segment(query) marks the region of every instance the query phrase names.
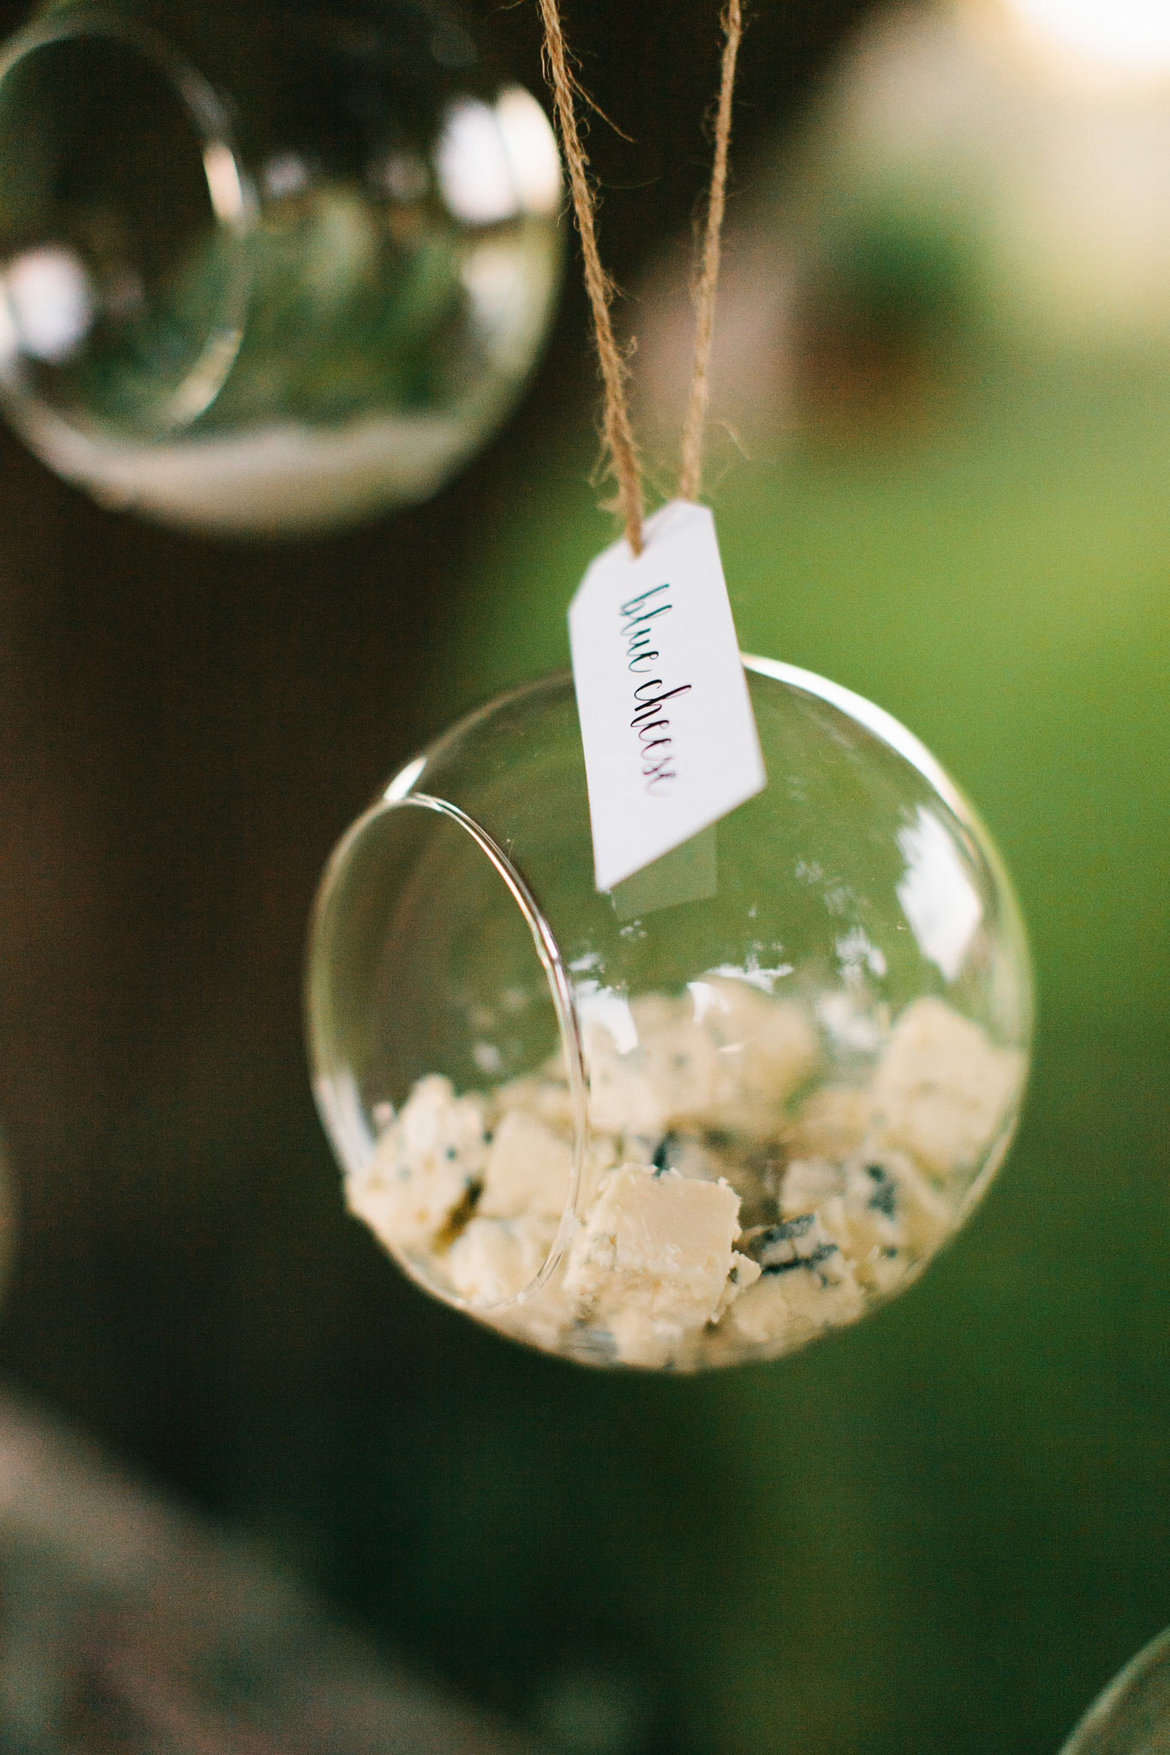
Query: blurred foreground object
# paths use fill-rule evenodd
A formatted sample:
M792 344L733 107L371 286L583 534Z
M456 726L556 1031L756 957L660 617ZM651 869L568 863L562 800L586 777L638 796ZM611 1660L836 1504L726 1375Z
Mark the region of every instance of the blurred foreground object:
M9 43L0 64L0 391L14 424L48 464L107 503L204 531L275 536L332 527L429 494L482 443L513 402L544 335L558 282L560 171L551 129L534 97L490 73L465 26L435 0L353 0L328 11L307 0L239 9L182 0L60 0Z
M394 1749L400 1755L524 1755L525 1744L378 1663L356 1639L341 1633L299 1587L162 1499L131 1484L79 1440L0 1395L0 1750L5 1755L120 1755L130 1751L190 1755L357 1755Z
M1157 1636L1113 1679L1076 1728L1061 1755L1163 1755L1170 1746L1170 1629Z

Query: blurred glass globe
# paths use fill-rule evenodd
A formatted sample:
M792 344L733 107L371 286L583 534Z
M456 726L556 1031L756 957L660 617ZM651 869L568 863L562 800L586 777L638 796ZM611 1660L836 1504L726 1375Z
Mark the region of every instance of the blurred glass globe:
M463 24L434 0L355 0L341 8L264 5L231 16L181 0L58 0L8 44L0 61L0 394L15 425L50 465L106 502L208 532L272 535L328 528L432 493L502 419L526 377L547 326L561 265L559 157L544 113L528 92L493 75Z
M1116 1676L1085 1715L1062 1750L1060 1755L1163 1755L1170 1746L1170 1629L1150 1641Z

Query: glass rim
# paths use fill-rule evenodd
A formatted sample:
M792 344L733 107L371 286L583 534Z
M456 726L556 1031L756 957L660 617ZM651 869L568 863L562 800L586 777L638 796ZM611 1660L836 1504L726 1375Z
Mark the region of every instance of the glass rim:
M527 927L553 1007L566 1070L572 1116L573 1148L569 1184L555 1235L540 1268L519 1292L491 1302L468 1299L426 1275L403 1249L390 1251L409 1277L448 1305L478 1315L519 1307L535 1295L556 1270L566 1250L577 1210L590 1134L587 1075L580 1022L572 985L555 933L537 897L505 849L481 824L453 803L431 794L407 790L422 769L417 759L404 767L372 806L356 820L334 850L318 888L310 924L305 996L311 1082L314 1097L330 1138L347 1169L362 1158L356 1142L367 1130L356 1118L352 1107L362 1102L355 1089L339 1089L337 1078L321 1065L313 999L315 955L336 882L361 837L389 813L408 808L422 809L456 825L488 860L509 893Z

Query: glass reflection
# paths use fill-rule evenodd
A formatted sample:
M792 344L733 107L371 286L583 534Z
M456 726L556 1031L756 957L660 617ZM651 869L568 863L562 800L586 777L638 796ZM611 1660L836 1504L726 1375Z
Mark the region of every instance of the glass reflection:
M22 252L10 260L2 278L11 321L10 346L36 360L60 365L74 358L85 343L94 322L97 303L92 282L81 259L65 246L47 245Z
M515 217L520 202L494 108L477 99L461 98L449 105L436 148L436 165L440 187L447 207L457 219L471 225L495 225Z
M983 913L980 898L960 860L952 834L932 812L919 805L915 822L900 829L896 838L906 863L906 873L895 892L924 955L933 962L948 981L957 978Z

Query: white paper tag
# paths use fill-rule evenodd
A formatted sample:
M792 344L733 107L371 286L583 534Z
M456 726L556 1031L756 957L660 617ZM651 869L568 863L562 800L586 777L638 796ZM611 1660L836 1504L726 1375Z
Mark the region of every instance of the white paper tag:
M568 609L572 664L584 748L597 889L607 891L713 823L764 788L766 777L719 555L712 514L707 507L674 500L645 522L643 554L635 558L624 537L597 557L590 566Z

